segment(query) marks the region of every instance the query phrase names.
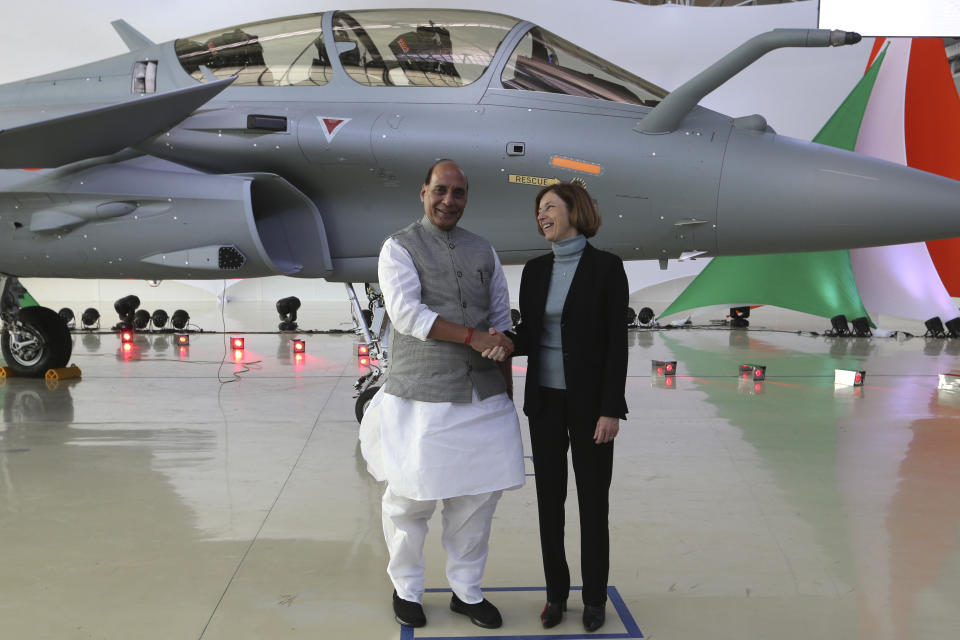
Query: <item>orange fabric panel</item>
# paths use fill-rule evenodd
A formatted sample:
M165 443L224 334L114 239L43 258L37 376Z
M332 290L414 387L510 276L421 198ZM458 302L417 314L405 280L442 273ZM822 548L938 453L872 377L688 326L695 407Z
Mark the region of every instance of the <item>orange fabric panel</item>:
M864 73L868 70L875 60L879 54L886 39L885 37L877 37L874 42L873 47L868 60Z
M960 156L950 151L960 146L960 101L945 53L943 41L939 38L914 38L908 70L905 104L905 134L907 164L912 167L954 179L960 179ZM930 255L950 296L960 296L960 238L927 242Z

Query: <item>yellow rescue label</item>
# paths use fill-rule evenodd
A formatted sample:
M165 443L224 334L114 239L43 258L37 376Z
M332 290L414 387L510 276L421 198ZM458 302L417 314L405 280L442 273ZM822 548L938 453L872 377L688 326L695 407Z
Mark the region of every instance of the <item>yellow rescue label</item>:
M542 187L557 184L561 182L559 179L534 176L527 176L512 174L508 174L508 181L512 183L536 186Z

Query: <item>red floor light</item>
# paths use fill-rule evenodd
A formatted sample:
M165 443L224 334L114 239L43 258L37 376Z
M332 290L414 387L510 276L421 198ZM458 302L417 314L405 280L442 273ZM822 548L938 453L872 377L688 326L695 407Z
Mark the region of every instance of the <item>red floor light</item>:
M369 354L369 346L365 344L359 344L357 348L357 352L358 356L365 356Z
M121 339L123 343L128 344L132 342L134 335L132 331L128 330L121 331Z
M863 386L866 372L861 370L847 370L835 369L835 385L846 386L859 387Z
M741 364L739 369L741 378L746 379L752 379L758 381L765 380L765 374L766 366L764 365L750 364Z
M233 349L241 351L244 349L245 339L241 337L231 337L231 345Z
M296 339L292 341L292 345L294 353L299 355L305 353L305 341L301 339Z
M658 375L662 375L671 376L676 374L677 365L677 361L670 361L652 360L652 368L656 373Z
M178 334L176 337L176 344L182 347L190 345L189 335L185 334Z

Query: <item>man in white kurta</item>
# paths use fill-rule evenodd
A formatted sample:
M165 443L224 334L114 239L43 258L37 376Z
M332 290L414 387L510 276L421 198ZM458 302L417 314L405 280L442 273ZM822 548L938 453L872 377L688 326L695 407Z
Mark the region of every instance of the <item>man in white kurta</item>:
M380 414L382 473L388 484L382 501L384 534L390 555L388 573L395 587L394 608L398 622L412 627L426 623L420 606L425 587L423 545L436 500L443 500L443 545L447 554L446 576L453 593L450 608L483 627L494 628L501 625L499 611L483 597L480 586L487 555L492 516L502 490L522 486L524 477L520 429L513 402L490 375L488 361L482 362L479 353L498 344L513 349L501 332L511 327L507 285L496 254L486 241L455 226L466 202L466 178L456 165L448 160L433 166L421 191L425 214L421 220L384 241L378 267L380 285L394 332L391 344L391 367L388 381L376 402ZM438 300L444 315L426 305L424 300ZM464 326L463 321L477 321L477 326Z

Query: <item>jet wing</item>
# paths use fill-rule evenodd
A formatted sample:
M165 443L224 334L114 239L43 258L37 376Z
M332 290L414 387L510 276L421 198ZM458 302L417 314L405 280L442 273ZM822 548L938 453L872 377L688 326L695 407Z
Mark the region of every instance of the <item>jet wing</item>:
M0 169L35 168L53 168L88 158L108 155L137 144L172 127L218 94L233 82L233 77L222 80L146 96L128 101L12 128L0 131Z

